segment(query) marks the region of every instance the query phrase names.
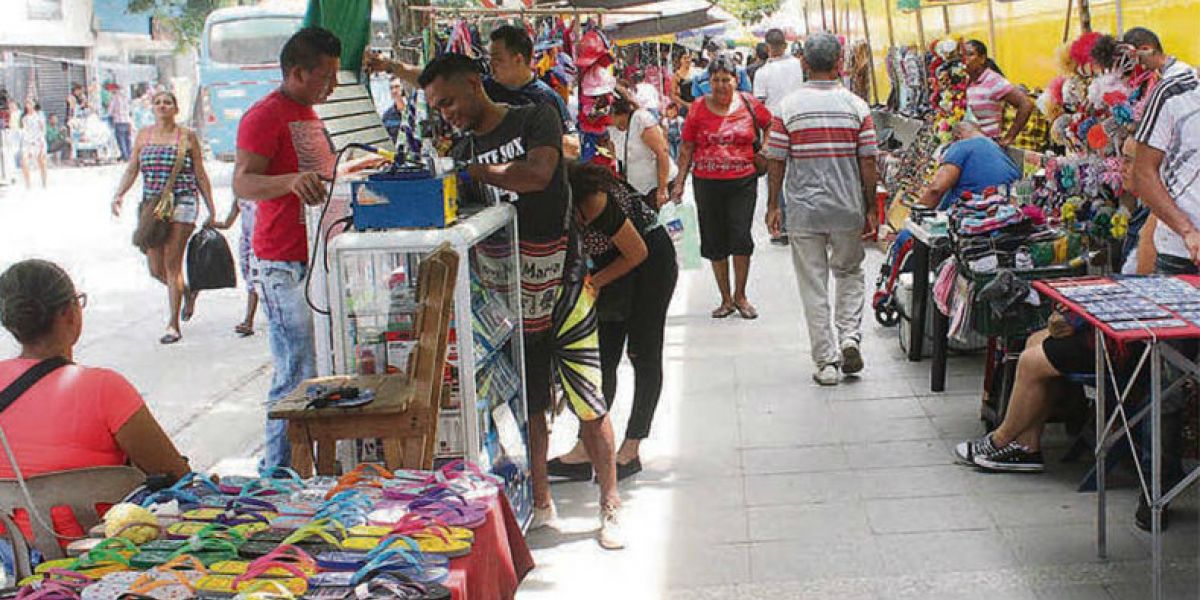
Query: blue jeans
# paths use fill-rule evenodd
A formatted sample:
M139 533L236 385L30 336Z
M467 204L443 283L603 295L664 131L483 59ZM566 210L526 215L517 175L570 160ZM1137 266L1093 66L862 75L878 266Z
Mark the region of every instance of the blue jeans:
M268 340L273 359L274 373L266 404L268 410L298 387L303 381L316 376L314 331L311 312L305 297L306 267L303 263L260 260L256 262L257 281L260 297L268 318ZM290 467L290 447L286 434L286 421L269 419L266 423L264 456L259 468Z
M114 123L114 133L122 161L129 161L131 154L131 123Z

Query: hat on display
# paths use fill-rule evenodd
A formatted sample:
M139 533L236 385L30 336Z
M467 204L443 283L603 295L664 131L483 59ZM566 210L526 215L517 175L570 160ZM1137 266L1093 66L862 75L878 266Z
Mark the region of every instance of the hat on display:
M616 79L609 69L606 67L597 66L590 69L584 74L581 83L581 87L582 93L586 96L600 96L614 92L616 88Z
M586 70L595 65L605 67L611 64L613 59L608 47L604 40L598 32L593 30L586 33L577 45L575 63L580 70Z

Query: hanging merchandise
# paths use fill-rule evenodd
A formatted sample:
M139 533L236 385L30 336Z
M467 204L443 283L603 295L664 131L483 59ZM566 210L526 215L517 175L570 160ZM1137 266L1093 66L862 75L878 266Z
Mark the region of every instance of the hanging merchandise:
M604 155L600 149L606 142L608 128L612 123L611 108L616 87L616 81L610 67L615 60L610 42L603 34L597 25L589 21L585 26L585 32L576 48L575 64L580 74L579 106L578 115L581 138L581 162L597 162L610 167L614 162L614 157Z
M933 42L933 56L929 64L929 76L933 105L935 113L934 130L938 140L944 144L951 142L953 138L952 130L954 126L967 117L967 89L970 77L962 60L961 44L952 38Z

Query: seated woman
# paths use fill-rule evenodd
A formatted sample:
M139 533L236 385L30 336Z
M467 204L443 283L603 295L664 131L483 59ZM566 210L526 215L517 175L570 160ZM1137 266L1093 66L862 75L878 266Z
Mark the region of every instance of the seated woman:
M13 454L0 457L0 479L14 479L13 458L24 477L73 469L130 464L151 475L165 475L173 481L188 473L190 467L149 411L136 389L122 376L110 370L70 364L74 347L81 335L87 296L77 291L67 273L55 263L34 259L16 263L0 276L0 322L23 347L19 357L0 361L0 389L6 388L41 361L62 357L69 363L49 373L0 412L0 427ZM55 513L55 529L64 535L72 534L73 517L65 522Z

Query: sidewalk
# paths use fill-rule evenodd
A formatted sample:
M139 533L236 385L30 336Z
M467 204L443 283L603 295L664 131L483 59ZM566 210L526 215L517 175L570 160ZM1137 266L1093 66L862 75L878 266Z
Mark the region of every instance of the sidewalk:
M650 440L642 446L643 472L621 484L626 551L604 552L593 539L597 521L596 487L583 483L557 484L552 487L562 521L561 532L543 529L528 536L538 564L517 595L522 600L573 598L694 598L951 599L1149 599L1149 537L1133 526L1134 491L1125 487L1110 494L1109 562L1098 561L1095 551L1095 496L1073 491L1088 465L1060 462L1065 437L1058 425L1048 427L1047 472L1041 475L984 474L955 464L950 451L958 441L983 433L978 411L983 368L980 356L950 358L946 394L929 393L929 362L909 363L898 346L896 328L882 328L865 314L863 349L867 367L860 380L822 389L812 382L808 347L788 249L768 246L759 221L750 293L762 316L756 321L710 319L717 293L707 270L683 272L668 322L665 387ZM1194 492L1174 505L1165 545L1174 561L1167 589L1170 598L1196 598L1197 520ZM633 372L623 369L614 423L619 445L629 410ZM576 424L564 417L553 431L551 456L561 454L573 444ZM868 299L881 254L868 253Z

